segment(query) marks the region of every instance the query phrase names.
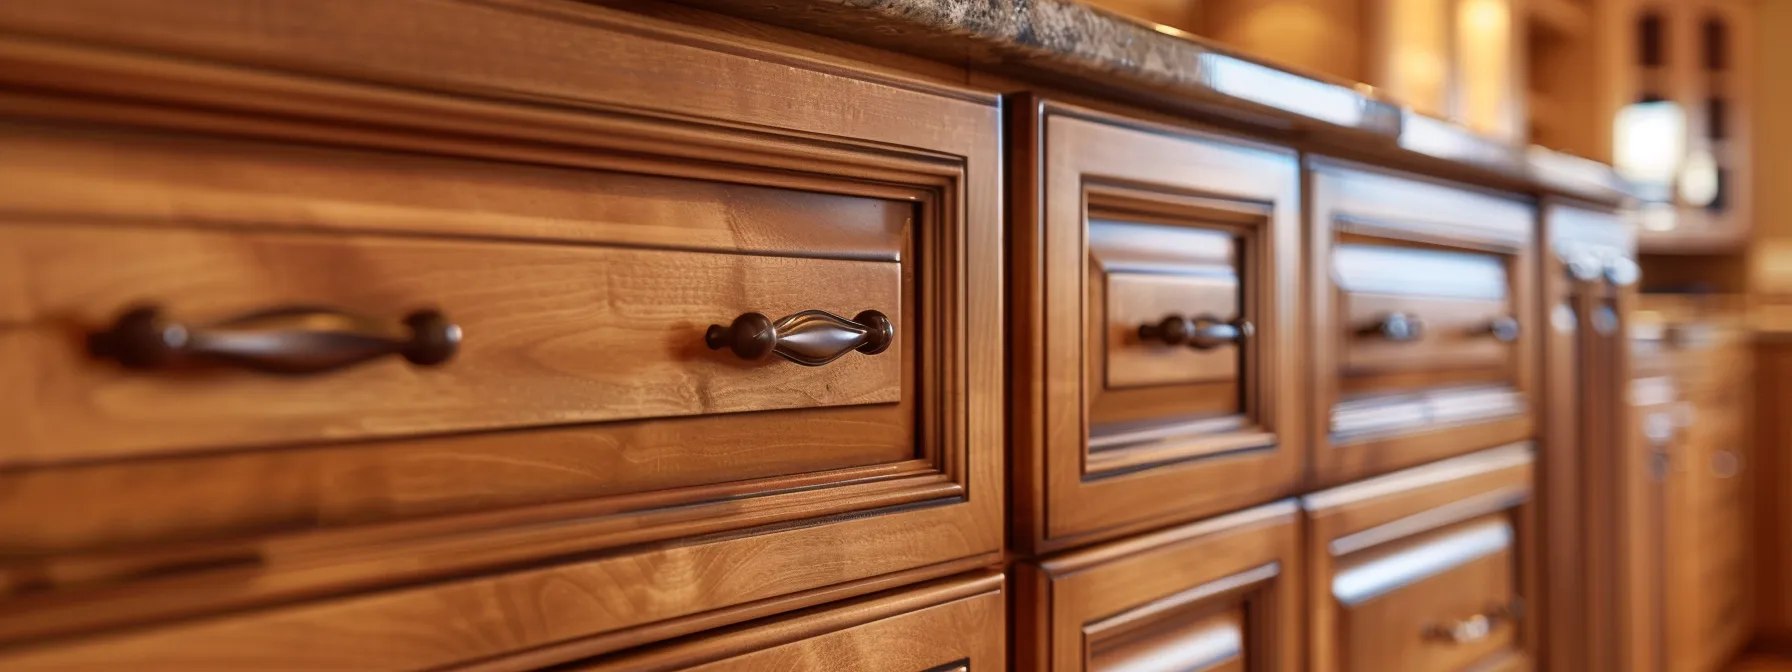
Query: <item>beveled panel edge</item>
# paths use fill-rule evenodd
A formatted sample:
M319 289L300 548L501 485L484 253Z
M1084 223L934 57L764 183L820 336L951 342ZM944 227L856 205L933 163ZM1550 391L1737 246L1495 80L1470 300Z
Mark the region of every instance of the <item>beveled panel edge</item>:
M1517 536L1515 526L1509 521L1488 521L1473 529L1458 530L1447 537L1432 540L1417 548L1409 549L1334 573L1330 587L1333 597L1346 606L1352 606L1452 570L1502 551L1511 551Z
M986 569L946 577L827 604L809 610L745 622L714 633L606 656L598 667L632 669L682 669L874 623L883 620L982 596L1006 597L1006 577L1000 570ZM501 660L463 670L488 670L504 666ZM586 670L575 661L568 670Z
M1396 540L1516 507L1529 500L1532 494L1530 485L1500 488L1476 494L1467 498L1330 540L1326 547L1327 552L1334 556L1342 556Z
M1378 229L1444 239L1461 238L1471 242L1493 245L1523 253L1537 234L1537 199L1528 194L1500 191L1318 155L1306 155L1303 164L1312 175L1314 189L1328 191L1334 200L1330 215L1359 229Z
M1134 623L1221 595L1245 591L1255 586L1274 580L1284 573L1281 562L1272 561L1169 595L1164 596L1120 613L1102 617L1082 625L1082 631L1085 637L1101 636L1109 631L1124 628Z
M1211 535L1234 532L1293 521L1299 510L1298 499L1287 499L1175 527L1065 553L1039 562L1038 567L1050 580L1059 580L1074 574L1166 547Z
M1299 499L1301 508L1309 512L1320 513L1391 494L1428 487L1515 467L1531 465L1535 460L1535 442L1522 441L1428 464L1413 468L1306 495Z

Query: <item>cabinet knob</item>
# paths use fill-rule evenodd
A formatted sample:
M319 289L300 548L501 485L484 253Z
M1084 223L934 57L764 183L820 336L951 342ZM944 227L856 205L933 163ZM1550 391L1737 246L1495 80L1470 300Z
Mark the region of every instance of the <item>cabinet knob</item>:
M1738 453L1730 450L1719 450L1712 454L1712 463L1711 468L1714 476L1721 479L1733 478L1740 473L1742 466Z
M1598 255L1586 250L1580 250L1568 255L1565 262L1571 276L1578 280L1585 281L1591 281L1597 279L1605 270L1605 265Z
M711 325L705 335L706 345L713 350L728 349L743 360L760 361L774 354L799 365L822 366L854 350L869 355L881 354L894 341L894 326L883 313L875 310L863 311L850 320L822 310L805 310L774 321L761 313L753 312L742 314L729 325Z
M463 331L440 313L429 309L415 312L396 323L331 309L305 306L282 307L243 315L211 324L195 325L173 320L159 306L142 306L125 311L109 329L89 335L89 351L131 369L166 369L205 364L225 365L263 372L296 375L328 372L396 354L421 367L443 364L456 354Z
M1519 321L1511 316L1501 316L1492 319L1482 328L1481 332L1490 335L1498 341L1509 343L1516 342L1521 332L1521 326Z
M1240 342L1254 335L1254 326L1248 321L1241 319L1229 323L1211 314L1203 314L1190 319L1173 313L1157 323L1140 325L1137 332L1140 339L1147 342L1158 342L1173 346L1185 344L1197 350L1206 350Z
M1485 611L1462 619L1428 625L1423 634L1426 638L1455 644L1466 644L1483 641L1504 622L1515 620L1519 617L1519 606L1516 602L1509 606L1504 605L1496 606Z
M1423 320L1417 316L1405 313L1395 312L1386 315L1376 322L1358 329L1359 335L1376 336L1395 342L1410 342L1420 339L1425 331Z
M1637 262L1627 257L1613 257L1605 261L1604 274L1607 280L1614 286L1623 287L1636 283L1640 277L1641 269Z

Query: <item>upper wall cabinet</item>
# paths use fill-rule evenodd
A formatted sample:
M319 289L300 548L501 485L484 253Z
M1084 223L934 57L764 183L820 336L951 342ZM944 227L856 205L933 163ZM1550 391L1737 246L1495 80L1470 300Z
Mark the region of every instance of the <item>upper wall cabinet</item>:
M1025 99L1012 107L1015 152L1010 266L1017 545L1040 550L1224 511L1286 495L1300 476L1302 413L1296 382L1299 242L1298 164L1292 152L1163 127L1143 125Z
M1313 452L1313 472L1322 483L1332 484L1526 438L1532 433L1533 306L1534 208L1523 201L1316 160L1312 162L1311 274L1316 340L1313 365L1320 431Z

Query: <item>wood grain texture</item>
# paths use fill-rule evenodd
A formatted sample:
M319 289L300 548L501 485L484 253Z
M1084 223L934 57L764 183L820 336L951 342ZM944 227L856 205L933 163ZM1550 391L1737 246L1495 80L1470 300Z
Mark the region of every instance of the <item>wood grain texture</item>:
M230 140L187 134L162 134L12 121L0 125L0 149L10 157L0 175L12 188L0 192L0 205L16 217L101 219L134 223L401 233L612 244L885 261L899 260L913 228L916 190L865 190L882 198L668 176L317 147L297 144ZM731 178L751 182L755 176L744 170ZM596 168L604 158L590 157Z
M1483 610L1515 604L1536 593L1528 547L1535 543L1527 507L1532 491L1532 447L1528 444L1516 444L1434 463L1302 497L1307 513L1307 626L1310 670L1317 672L1366 669L1457 670L1470 663L1510 665L1498 661L1514 655L1528 662L1535 656L1534 629L1496 626L1484 639L1464 646L1425 637L1430 623L1466 618Z
M822 368L781 362L747 363L703 346L702 330L751 310L779 316L813 308L847 315L875 308L903 325L902 269L895 264L634 250L266 234L242 235L65 226L48 222L0 227L15 290L0 318L14 325L0 333L0 347L25 366L7 367L7 397L32 400L7 411L4 462L16 466L225 447L854 404L887 404L898 418L904 395L904 337L878 356L851 355ZM163 306L177 319L205 320L289 305L324 305L395 322L412 310L433 306L461 326L467 336L452 362L427 370L388 360L312 378L278 378L221 368L183 375L125 370L87 355L78 330L101 330L117 313L144 302Z
M1792 460L1773 447L1792 445L1792 398L1792 347L1782 336L1763 340L1755 346L1756 375L1755 403L1759 421L1754 430L1753 439L1759 448L1754 454L1755 462L1751 470L1754 475L1754 563L1760 568L1758 594L1754 609L1759 638L1782 649L1792 640L1792 577L1767 569L1783 566L1792 559L1792 543L1783 532L1792 517L1792 469Z
M1016 592L1016 669L1062 671L1105 670L1301 670L1300 597L1301 556L1294 503L1282 502L1084 549L1032 564L1017 565L1016 583L1028 589Z
M938 534L964 516L956 507L932 507L909 514L858 518L818 528L793 527L722 539L698 538L650 552L619 555L419 587L386 591L128 630L56 643L0 650L0 665L10 670L129 667L141 669L231 669L277 667L323 669L420 669L467 663L516 651L553 646L562 660L604 653L637 642L607 634L666 621L653 640L852 595L869 585L851 585L865 577L890 576L899 582L964 570L963 564L936 564L969 557L973 567L993 558L976 556L996 539ZM53 613L34 611L13 618L82 618L76 606ZM113 597L115 604L143 610L129 595ZM716 611L720 620L686 617ZM931 572L903 575L906 570L931 566ZM80 607L96 611L109 605L91 602Z
M1106 387L1110 389L1180 383L1227 381L1236 379L1241 361L1239 346L1229 344L1203 350L1184 345L1172 345L1142 341L1138 335L1140 325L1156 324L1167 316L1178 315L1189 318L1208 313L1222 322L1237 319L1239 290L1236 278L1106 273L1106 300L1101 305L1106 335L1100 342L1106 353ZM1238 412L1235 406L1224 411Z
M1530 323L1535 312L1536 254L1535 210L1530 203L1512 195L1489 193L1409 175L1398 175L1322 158L1307 159L1310 174L1308 258L1314 261L1307 277L1315 322L1341 337L1315 346L1312 369L1316 374L1312 413L1330 418L1341 403L1361 404L1385 394L1392 401L1418 390L1494 382L1519 393L1521 402L1514 410L1461 421L1445 417L1387 432L1358 435L1320 433L1311 450L1312 474L1318 484L1329 485L1532 437L1538 325ZM1393 311L1432 312L1440 334L1409 343L1390 343L1354 334L1361 326ZM1509 344L1465 333L1499 312L1512 316L1521 323L1517 339ZM1419 276L1401 280L1401 272L1423 270L1431 278L1458 261L1462 271L1411 290L1417 297L1385 291L1415 284ZM1382 259L1410 258L1409 268L1386 268ZM1424 298L1426 287L1445 296ZM1410 360L1393 353L1416 350Z
M1748 505L1746 474L1753 469L1750 429L1754 371L1742 315L1732 310L1657 297L1641 297L1633 333L1638 368L1669 383L1675 393L1666 408L1673 422L1673 433L1665 448L1669 462L1659 484L1660 512L1649 521L1659 533L1662 549L1659 562L1663 669L1707 672L1718 670L1740 652L1755 627L1751 615L1758 588L1748 531L1755 514ZM1661 408L1637 408L1643 423Z
M1299 318L1295 163L1285 153L1174 128L1142 125L1020 97L1010 127L1030 161L1014 172L1016 235L1010 240L1011 284L1016 294L1011 362L1016 378L1016 466L1018 540L1032 551L1061 548L1268 500L1289 493L1299 476L1303 418L1296 407ZM1216 386L1211 395L1190 395L1193 387L1175 388L1184 400L1129 398L1097 389L1107 326L1092 306L1101 296L1088 275L1093 261L1198 269L1226 256L1224 247L1196 243L1227 238L1239 239L1240 313L1255 323L1257 336L1244 347L1237 391ZM1128 432L1156 424L1164 436L1136 447L1154 461L1121 459L1127 470L1097 480L1089 470L1098 409L1109 421L1129 421ZM1130 213L1126 222L1162 227L1167 243L1178 226L1193 231L1187 245L1160 244L1158 253L1142 252L1144 238L1132 235L1105 240L1115 212ZM1223 406L1235 394L1241 423L1221 427L1190 422L1187 416ZM1102 224L1091 227L1084 201L1099 205ZM1144 408L1164 409L1154 419Z
M1006 602L1001 575L984 573L949 579L815 610L804 614L752 623L679 643L653 647L567 668L592 672L618 670L699 670L716 672L738 670L855 670L901 672L942 669L1006 669Z
M885 475L930 468L917 458L905 418L894 417L880 406L852 406L805 413L698 417L261 451L242 451L0 473L0 555L20 563L52 553L111 551L154 544L214 541L275 531L282 534L359 525L659 492L661 502L694 504L719 496L726 483L874 465Z

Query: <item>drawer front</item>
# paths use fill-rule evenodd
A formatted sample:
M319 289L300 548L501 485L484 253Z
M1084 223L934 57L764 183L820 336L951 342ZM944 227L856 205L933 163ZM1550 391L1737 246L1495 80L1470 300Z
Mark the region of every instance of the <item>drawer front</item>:
M1309 516L1312 669L1318 672L1377 671L1449 672L1466 669L1530 669L1532 635L1525 621L1525 596L1530 595L1531 545L1525 534L1532 459L1529 445L1520 444L1457 458L1315 494L1303 499Z
M5 450L12 466L281 444L762 411L793 411L852 406L883 406L877 427L859 436L888 444L887 457L904 457L911 443L913 366L904 366L914 334L904 313L903 269L896 263L575 246L79 226L57 222L0 226L0 248L30 296L11 317L24 326L0 335L5 349L24 364L7 377L9 392L34 404L7 408ZM276 362L330 354L327 343L312 350L298 339L332 333L300 323L241 328L230 321L253 313L299 306L320 308L314 320L339 312L391 326L398 341L420 337L402 321L415 310L437 310L463 334L456 352L440 364L417 365L401 354L311 375L271 375L225 360L228 337L261 338L259 359ZM813 368L775 359L755 363L705 346L705 328L748 312L780 316L817 309L849 316L871 309L889 317L891 337L882 351L870 356L844 347L864 338L850 321L818 323L815 336L842 339L840 359ZM162 334L179 328L190 342L220 341L215 357L194 356L189 367L136 368L91 352L67 332L71 322L96 337L111 334L118 316L143 305L162 313Z
M1016 569L1017 669L1075 672L1238 672L1300 669L1299 608L1300 557L1296 505L1287 501L1081 550Z
M940 581L926 586L895 592L727 632L708 634L694 641L608 657L587 665L574 664L564 669L594 672L617 670L691 670L695 672L720 672L778 670L825 672L860 670L867 672L1002 672L1006 670L1006 601L999 573Z
M1344 670L1459 670L1513 647L1516 637L1516 597L1514 531L1509 520L1494 517L1467 523L1338 564L1330 589L1340 606L1339 630L1346 654Z
M1332 484L1527 438L1532 431L1535 324L1534 238L1535 209L1519 201L1315 161L1312 236L1316 320L1327 337L1316 347L1317 394L1327 422L1313 451L1314 470L1321 482Z
M377 12L430 12L432 29L405 32L406 53L354 83L294 74L350 45L337 28L388 26L359 2L273 8L246 24L236 1L143 5L84 1L7 15L60 42L9 42L0 52L0 79L12 91L0 131L0 399L0 517L0 668L46 665L371 669L452 667L524 650L553 651L556 664L988 566L1003 549L1002 393L1000 287L1000 252L998 100L966 92L887 82L626 13L575 5L556 12L397 0ZM514 65L553 43L579 46L609 74L544 82L517 71L502 87L464 79L492 74L479 68L405 69L418 54ZM190 26L174 44L147 30L129 50L82 44L168 23ZM790 114L787 86L840 102L823 114ZM72 16L105 10L124 33L90 36ZM727 92L728 101L666 94L674 85ZM160 314L115 328L121 313L149 304ZM443 358L444 322L458 325L458 347ZM421 309L445 318L406 323Z
M720 632L706 632L678 643L644 647L553 668L584 670L867 670L897 672L929 672L933 670L1005 670L1005 602L999 573L943 580L781 618L770 618ZM478 649L492 641L515 640L523 634L502 629L482 629L476 621L434 626L397 620L370 620L337 602L235 615L228 620L163 626L132 634L0 654L7 670L125 669L192 670L288 669L301 670L370 670L433 669L433 663ZM483 661L484 669L536 669L555 665L594 647L580 642ZM424 587L406 593L434 593L444 605L465 604L452 587ZM577 611L554 612L532 627L555 631L566 626L555 621L579 618ZM312 620L327 611L336 611L336 621ZM344 641L343 636L359 631L358 641ZM536 606L552 610L551 598ZM377 595L359 601L365 604L385 597ZM442 621L461 620L443 613Z
M1039 164L1015 177L1020 187L1041 197L1017 199L1017 227L1010 253L1017 329L1011 347L1021 382L1016 440L1027 449L1015 461L1023 473L1016 520L1032 550L1056 549L1260 503L1290 493L1299 475L1303 433L1297 388L1298 172L1291 154L1210 137L1135 126L1121 120L1048 104L1016 116L1018 137L1040 144Z

